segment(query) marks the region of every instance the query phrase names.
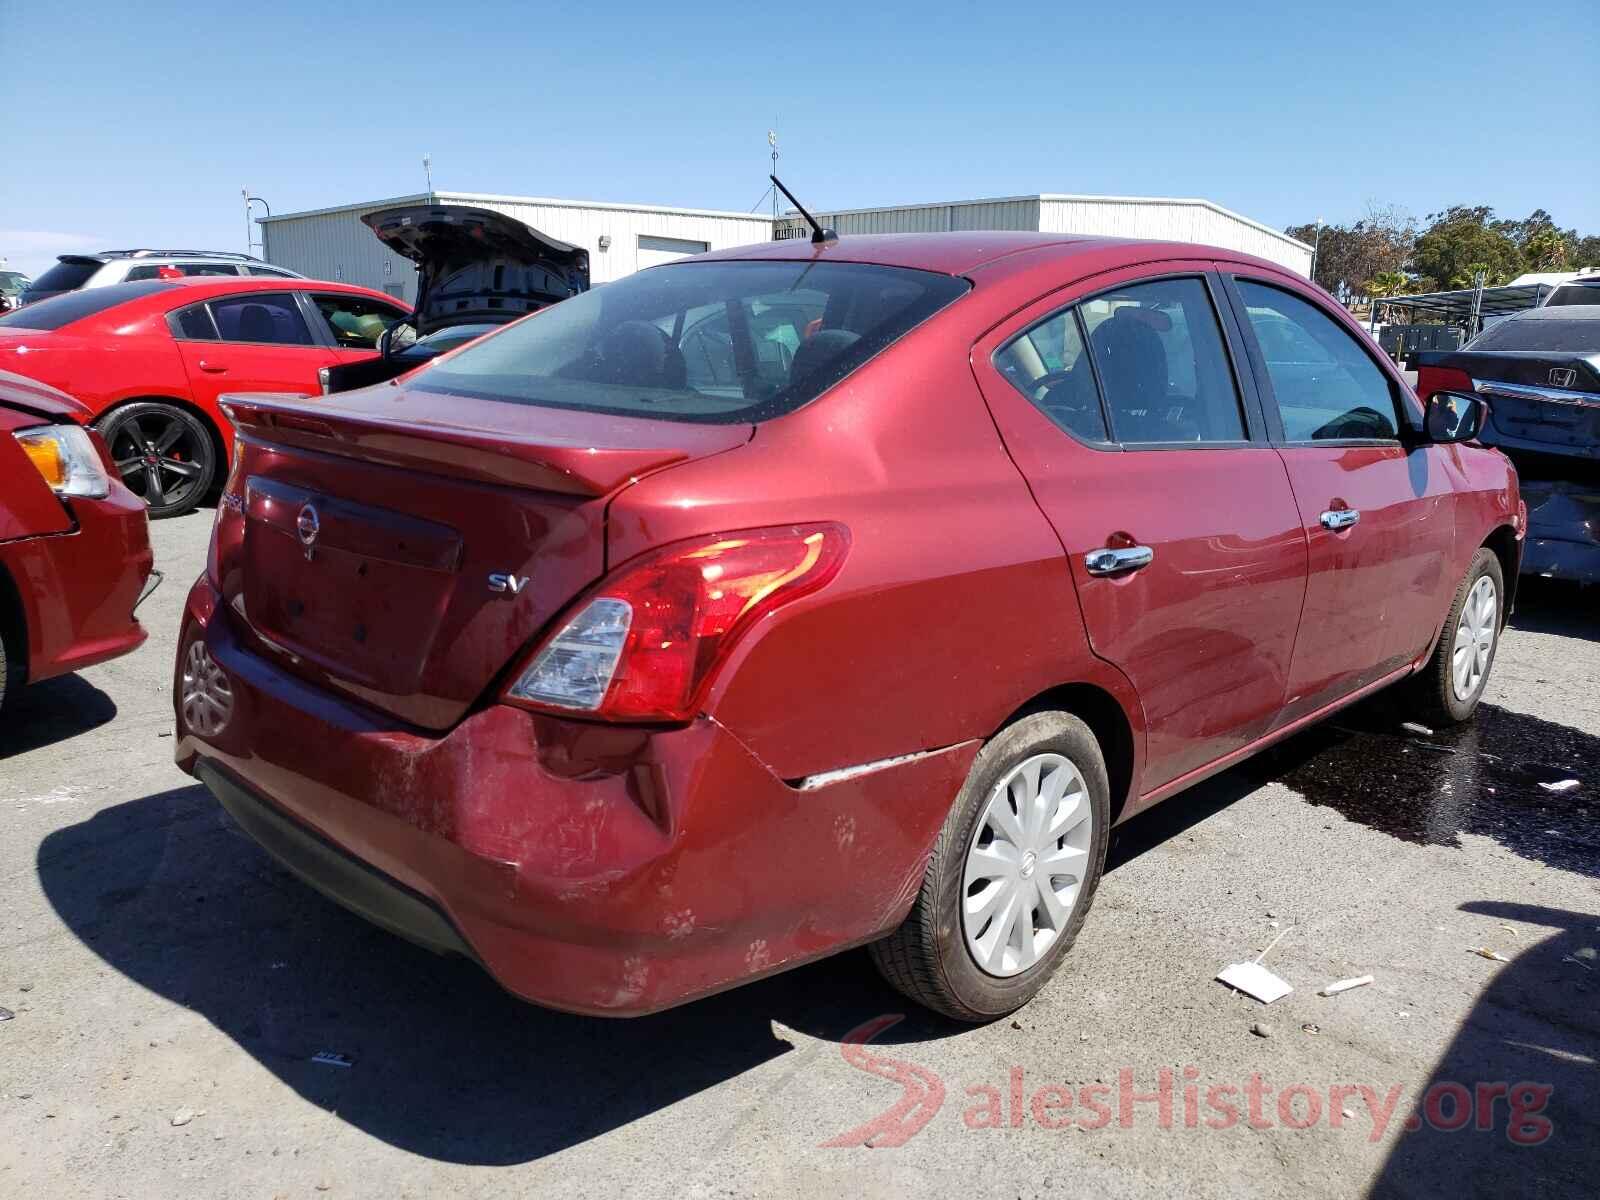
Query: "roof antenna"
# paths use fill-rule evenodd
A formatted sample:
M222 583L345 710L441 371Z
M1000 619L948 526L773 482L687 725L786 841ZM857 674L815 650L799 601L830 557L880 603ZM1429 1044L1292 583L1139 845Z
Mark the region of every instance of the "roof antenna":
M812 228L811 241L815 246L838 240L838 235L833 229L823 227L799 202L774 174L769 176L772 182L794 206Z

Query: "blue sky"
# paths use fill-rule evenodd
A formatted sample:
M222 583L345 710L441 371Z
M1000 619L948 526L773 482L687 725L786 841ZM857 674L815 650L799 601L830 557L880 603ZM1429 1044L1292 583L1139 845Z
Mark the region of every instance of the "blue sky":
M405 3L47 3L0 0L0 257L37 271L63 251L135 244L243 248L242 185L282 212L421 191L426 151L437 188L748 210L764 190L767 128L779 129L783 178L809 204L844 207L1051 192L1202 196L1276 227L1315 218L1354 220L1370 201L1397 204L1420 217L1452 203L1486 204L1517 218L1542 205L1563 225L1600 233L1593 64L1600 49L1595 0L1397 5L1204 2L907 4L591 3L576 5Z

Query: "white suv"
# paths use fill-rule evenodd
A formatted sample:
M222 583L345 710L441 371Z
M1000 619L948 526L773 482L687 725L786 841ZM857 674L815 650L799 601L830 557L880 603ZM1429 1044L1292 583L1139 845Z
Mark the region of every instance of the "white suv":
M56 264L30 283L20 298L24 304L83 288L97 287L124 282L175 276L213 275L269 276L285 278L305 278L296 272L265 264L255 257L236 253L187 250L132 249L103 251L92 254L60 255Z

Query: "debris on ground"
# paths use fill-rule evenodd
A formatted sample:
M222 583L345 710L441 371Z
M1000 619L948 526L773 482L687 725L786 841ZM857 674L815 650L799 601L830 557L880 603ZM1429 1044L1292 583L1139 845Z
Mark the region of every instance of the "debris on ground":
M186 1126L202 1113L187 1107L182 1107L175 1112L170 1119L171 1126L176 1127Z
M1329 997L1351 990L1369 985L1375 981L1375 977L1370 974L1341 980L1330 983L1318 992L1319 996Z
M1216 976L1217 980L1266 1004L1271 1004L1294 990L1291 985L1257 962L1232 963Z
M1307 1022L1302 1024L1301 1028L1302 1032L1309 1034L1315 1034L1320 1033L1320 1026L1314 1023Z
M1600 958L1600 952L1594 947L1584 947L1563 958L1562 962L1572 962L1587 970L1594 971L1597 958Z
M1261 965L1261 961L1295 925L1281 931L1251 962L1229 964L1217 975L1216 979L1266 1004L1270 1004L1293 991L1290 984Z
M1407 721L1401 723L1400 728L1408 732L1424 736L1433 736L1434 730L1426 726L1419 723Z
M1264 1038L1268 1038L1272 1036L1275 1031L1275 1027L1269 1023L1257 1021L1250 1026L1250 1032L1259 1037Z
M0 1022L8 1021L14 1018L15 1014L10 1010L0 1006Z
M347 1056L340 1053L328 1051L321 1051L312 1056L311 1062L322 1065L348 1069L353 1066L353 1061Z
M1469 952L1486 959L1493 961L1505 963L1511 960L1495 951L1484 947L1478 947L1476 948L1470 948Z
M1559 794L1568 792L1577 789L1580 785L1580 780L1568 778L1552 782L1539 781L1538 786L1545 791Z

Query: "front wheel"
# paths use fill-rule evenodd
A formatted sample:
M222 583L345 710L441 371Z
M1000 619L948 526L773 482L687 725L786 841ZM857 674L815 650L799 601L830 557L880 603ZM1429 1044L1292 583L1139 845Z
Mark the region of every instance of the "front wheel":
M900 929L870 947L873 961L890 984L920 1004L965 1022L988 1022L1020 1008L1042 988L1060 964L1085 919L1104 864L1109 831L1109 786L1101 747L1087 726L1070 713L1035 713L1008 726L981 750L938 838L914 906Z
M96 425L108 444L122 482L147 502L151 519L179 516L195 508L209 491L216 469L216 450L209 431L199 418L178 406L158 402L134 402L112 411Z
M1505 585L1499 558L1488 548L1478 549L1454 597L1437 646L1427 665L1409 682L1422 716L1440 724L1462 723L1472 718L1487 684L1503 626Z

